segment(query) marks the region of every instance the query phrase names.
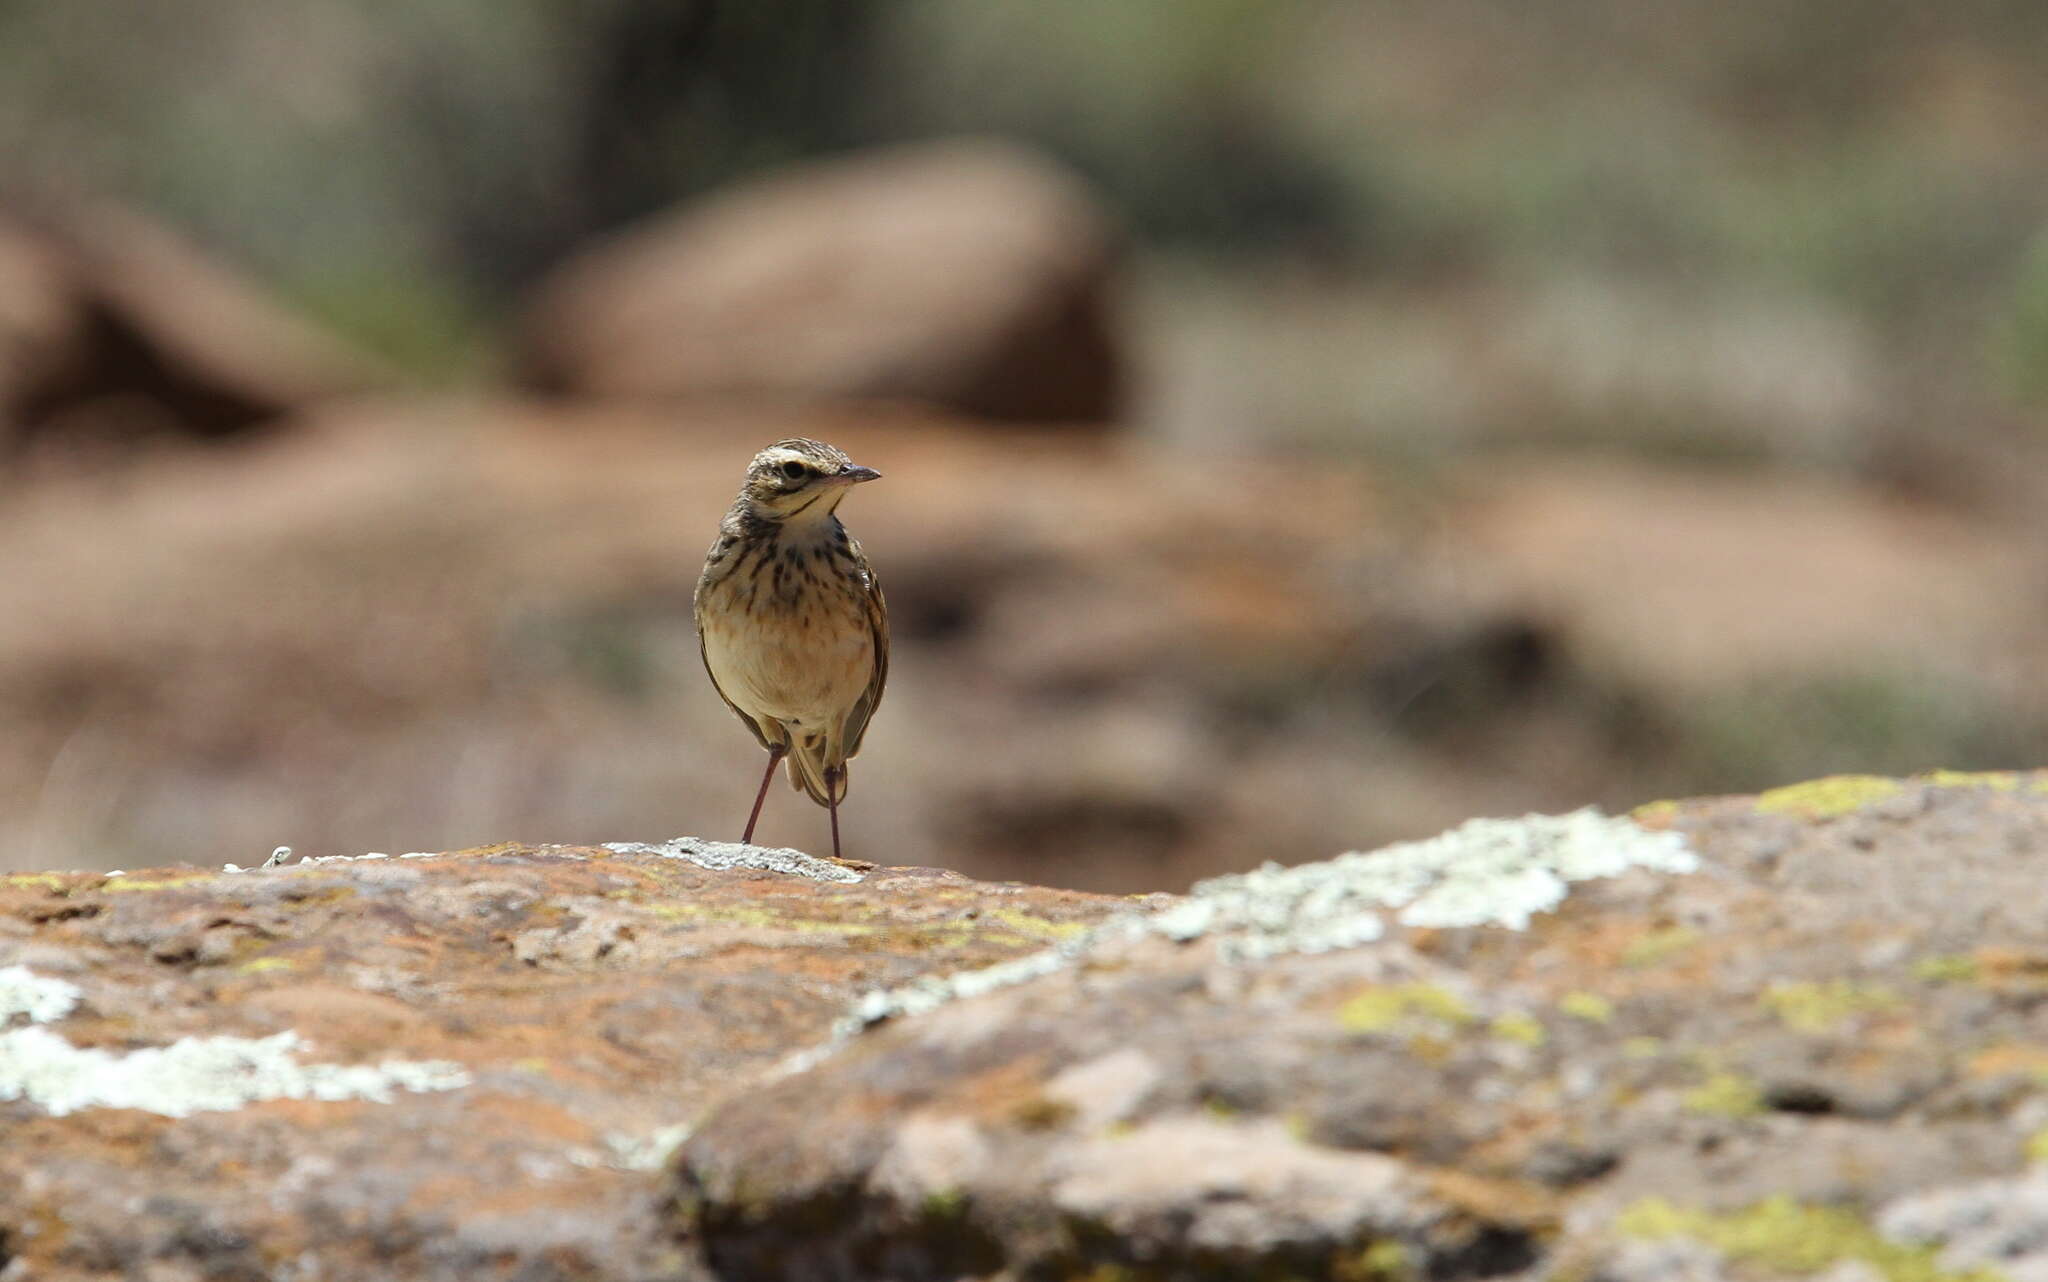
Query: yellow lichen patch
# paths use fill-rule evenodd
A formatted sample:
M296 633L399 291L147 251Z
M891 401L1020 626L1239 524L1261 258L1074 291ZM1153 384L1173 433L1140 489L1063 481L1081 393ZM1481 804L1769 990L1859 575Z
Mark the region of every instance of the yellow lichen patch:
M1981 975L1981 967L1974 957L1967 955L1935 955L1916 960L1911 967L1911 973L1920 980L1936 983L1965 983L1975 981Z
M1937 787L1972 787L2004 792L2017 791L2022 777L2015 771L1971 772L1938 769L1914 777L1916 781Z
M740 927L817 934L832 934L850 937L871 935L877 932L877 927L863 924L810 919L778 913L759 908L736 906L711 907L690 903L657 903L636 905L642 911L666 920L696 922L707 925Z
M1720 1071L1714 1073L1702 1084L1685 1093L1681 1102L1687 1110L1699 1114L1727 1117L1744 1117L1758 1115L1765 1111L1762 1093L1756 1083L1736 1073Z
M211 879L210 874L196 874L191 876L166 879L147 879L131 877L124 875L110 877L96 889L107 892L133 892L173 888Z
M0 885L13 889L45 889L53 891L62 891L66 886L66 880L58 875L49 873L12 874L0 879Z
M1621 961L1625 966L1641 968L1660 964L1693 947L1701 938L1697 931L1683 926L1670 926L1650 930L1628 945L1622 954Z
M1797 815L1812 818L1838 817L1899 794L1905 786L1898 780L1875 775L1838 775L1770 790L1758 795L1755 808L1759 813Z
M1058 922L1018 910L1003 908L983 913L985 919L1002 923L1029 937L1057 940L1080 934L1089 928L1086 924L1077 922Z
M1680 810L1679 804L1676 800L1661 799L1642 804L1629 812L1629 817L1641 826L1656 830L1667 829L1676 818Z
M303 880L283 893L282 902L290 908L301 909L334 903L354 898L358 892L355 887L335 881L322 881Z
M1414 984L1392 987L1374 987L1355 994L1338 1008L1337 1017L1342 1027L1350 1032L1367 1033L1388 1031L1415 1016L1457 1026L1469 1024L1475 1017L1469 1008L1453 994L1430 985Z
M1823 1032L1854 1016L1889 1012L1900 1008L1900 998L1889 989L1837 979L1825 983L1785 982L1773 984L1759 1000L1781 1020L1795 1030L1812 1033Z
M1398 1241L1384 1239L1372 1243L1349 1261L1340 1261L1334 1271L1340 1282L1410 1282L1417 1274L1408 1249Z
M2031 1163L2039 1163L2048 1162L2048 1129L2035 1131L2027 1140L2024 1150L2027 1160Z
M1610 1022L1614 1013L1613 1003L1604 996L1586 991L1574 991L1563 996L1558 1003L1559 1010L1566 1015L1589 1022L1603 1024Z
M2003 1275L1992 1269L1951 1270L1940 1266L1938 1247L1896 1242L1879 1235L1860 1215L1838 1207L1807 1206L1779 1196L1732 1212L1718 1213L1680 1206L1662 1198L1643 1199L1626 1209L1616 1221L1616 1229L1625 1236L1655 1239L1681 1237L1701 1242L1734 1261L1771 1273L1805 1276L1826 1272L1845 1262L1860 1262L1887 1282L1999 1282Z
M288 971L296 969L296 964L292 959L281 957L258 957L243 963L235 968L236 973L245 975L281 971Z
M967 1195L961 1189L948 1187L928 1192L923 1201L923 1213L929 1220L948 1221L960 1219L967 1213L969 1203Z
M1547 1035L1543 1025L1533 1016L1524 1012L1508 1012L1496 1017L1490 1024L1490 1031L1494 1036L1531 1047L1538 1047L1544 1044Z
M1664 1046L1663 1040L1654 1036L1640 1035L1627 1038L1622 1043L1620 1049L1625 1058L1639 1060L1655 1058L1663 1052Z

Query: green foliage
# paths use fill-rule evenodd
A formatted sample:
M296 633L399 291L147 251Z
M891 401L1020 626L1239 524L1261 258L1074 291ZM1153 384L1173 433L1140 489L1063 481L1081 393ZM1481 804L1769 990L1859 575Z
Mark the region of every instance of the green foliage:
M1992 356L1994 368L2007 391L2017 399L2034 404L2048 402L2048 232L2037 235L2019 263L2011 289L2009 307L1994 332Z
M438 276L405 274L374 266L345 271L337 264L317 264L303 276L283 282L286 293L334 331L415 378L433 384L456 382L479 371L486 335L478 305L452 280Z
M1914 673L1865 671L1757 682L1741 689L1698 697L1683 712L1684 777L1690 791L1750 791L1772 787L1788 779L1813 778L1848 769L1877 776L1910 774L1941 763L1964 769L2040 758L2048 749L2041 727L2026 719L2026 714L1956 676L1945 680Z

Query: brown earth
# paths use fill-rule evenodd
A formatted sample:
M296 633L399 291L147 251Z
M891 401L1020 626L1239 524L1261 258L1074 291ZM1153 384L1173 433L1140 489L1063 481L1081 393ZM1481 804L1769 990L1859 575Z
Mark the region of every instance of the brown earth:
M1114 899L690 841L615 850L519 846L220 873L31 874L0 878L0 1276L38 1278L1198 1278L1841 1278L1973 1282L2032 1277L2043 1265L2038 1133L2048 1124L2039 979L2048 951L2035 893L2048 827L2048 774L1827 780L1752 797L1654 805L1627 821L1586 816L1467 827L1436 842L1208 884L1187 898Z
M389 846L459 847L506 830L577 843L685 825L738 830L758 752L703 679L689 616L690 587L747 458L762 442L798 431L832 440L887 475L845 510L889 591L895 637L890 691L854 773L849 850L1132 889L1171 882L1167 865L1222 867L1256 830L1278 848L1333 849L1366 803L1327 805L1380 747L1346 748L1343 724L1292 725L1304 681L1358 700L1375 670L1492 621L1435 601L1429 567L1410 563L1363 470L1240 461L1221 484L1212 463L1054 434L989 437L944 421L860 414L690 416L493 404L371 407L328 415L237 455L169 460L149 471L38 487L0 515L0 554L19 571L0 582L0 704L19 731L0 749L1 867L100 866L264 853L279 842L318 852ZM824 815L777 788L763 823L768 841L814 846ZM1456 815L1389 811L1404 825ZM1131 501L1130 475L1145 476L1145 502Z
M1835 697L1836 738L1920 766L1944 749L1973 762L2025 760L2043 717L2031 674L2044 641L2025 564L2000 526L1913 509L1837 487L1650 467L1472 469L1434 486L1328 458L1237 459L1059 432L989 434L955 420L867 411L672 413L518 403L398 401L327 410L242 451L182 455L17 490L0 515L0 849L0 868L123 866L259 856L281 842L310 852L467 846L505 834L579 844L678 828L737 835L758 753L703 679L689 616L689 589L746 458L765 441L796 432L830 439L886 474L844 512L882 573L896 630L890 690L854 772L848 852L1101 890L1171 887L1276 851L1315 854L1433 832L1469 814L1628 804L1690 778L1785 777L1811 709L1770 684L1877 674L1890 682ZM778 787L763 821L767 841L816 849L824 815ZM1934 738L1910 715L1982 717L2009 739Z

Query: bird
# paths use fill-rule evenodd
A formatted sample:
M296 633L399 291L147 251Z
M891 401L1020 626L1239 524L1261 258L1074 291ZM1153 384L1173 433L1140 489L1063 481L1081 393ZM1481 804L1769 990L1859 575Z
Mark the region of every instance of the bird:
M692 601L703 663L717 693L770 755L741 842L751 844L777 764L786 759L790 784L830 812L834 859L842 858L837 808L848 790L848 760L856 754L885 688L890 636L885 598L862 549L838 518L837 507L852 487L881 477L829 444L804 437L777 441L755 454L706 558Z

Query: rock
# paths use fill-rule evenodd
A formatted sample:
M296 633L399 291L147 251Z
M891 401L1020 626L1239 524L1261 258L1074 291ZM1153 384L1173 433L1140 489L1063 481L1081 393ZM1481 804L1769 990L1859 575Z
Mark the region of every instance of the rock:
M82 361L86 313L73 282L54 247L14 222L0 219L0 428L16 428L29 413L75 376L74 369Z
M567 261L539 287L521 326L514 363L527 386L566 394L651 399L909 399L993 419L1084 422L1113 417L1123 381L1123 359L1108 310L1114 251L1105 219L1076 179L1029 152L987 140L917 144L812 163L743 184L622 234Z
M224 436L386 381L387 374L164 226L130 209L89 203L0 216L0 425L0 436L37 444L120 441L161 433L199 437Z
M2048 831L2048 773L1828 779L1748 797L1468 824L1433 840L1216 880L1183 897L1106 898L696 839L317 859L254 870L0 876L0 1278L345 1277L585 1279L1184 1277L1717 1279L1799 1277L1977 1282L2042 1273L2043 1046L2037 1016L2048 943L2034 894ZM1803 1088L1773 1090L1792 1062Z
M1907 666L1935 656L1959 672L1996 667L2008 657L2002 647L2024 627L2035 571L2024 539L1994 525L1849 486L1789 476L1727 475L1610 462L1534 465L1489 478L1447 519L1528 613L1548 619L1585 663L1681 699L1772 673L1842 672L1847 654L1863 665Z
M884 1020L801 1074L730 1097L681 1148L673 1215L720 1276L864 1277L881 1260L889 1276L1701 1277L1806 1275L1963 1278L1970 1267L2034 1261L2039 1183L2020 1179L2045 1121L2034 972L2048 960L2034 889L2048 840L2048 774L1825 781L1752 798L1655 806L1634 822L1590 817L1469 825L1433 842L1219 880L1151 916L1099 924L1019 982L996 987L955 975L957 999ZM1798 1043L1803 1089L1773 1093L1789 1040Z
M603 849L509 845L452 854L317 860L263 871L0 875L0 1277L58 1281L110 1277L637 1278L699 1276L660 1222L657 1168L689 1126L726 1093L776 1076L785 1057L821 1043L863 990L1017 958L1130 906L1120 899L981 884L935 870L861 870L787 851L684 841Z

